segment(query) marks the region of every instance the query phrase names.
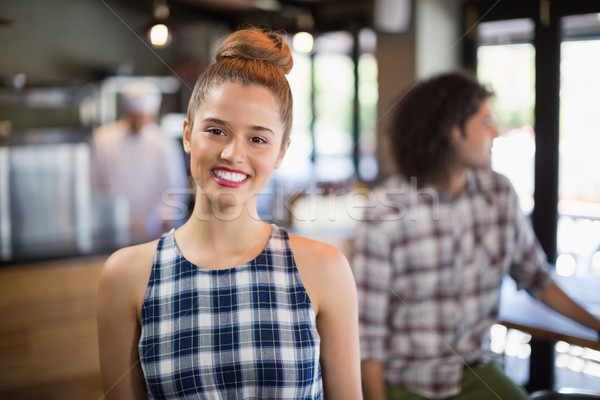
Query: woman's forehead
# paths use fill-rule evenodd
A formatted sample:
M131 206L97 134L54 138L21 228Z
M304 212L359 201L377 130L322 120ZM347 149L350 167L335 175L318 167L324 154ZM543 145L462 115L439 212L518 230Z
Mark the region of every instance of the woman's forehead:
M275 98L269 90L258 85L244 85L233 83L225 83L214 87L209 90L200 104L196 113L196 117L205 118L216 118L229 121L239 121L244 120L254 125L268 124L281 126L281 119L279 106Z

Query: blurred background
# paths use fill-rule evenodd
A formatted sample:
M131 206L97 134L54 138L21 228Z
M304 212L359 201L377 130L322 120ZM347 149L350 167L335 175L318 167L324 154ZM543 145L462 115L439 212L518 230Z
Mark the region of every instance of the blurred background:
M121 117L123 87L134 81L152 82L163 93L158 123L164 135L180 142L182 122L195 79L211 62L220 37L245 24L283 29L294 52L294 68L288 77L294 96L294 123L291 146L282 165L260 197L259 210L263 219L283 225L297 233L333 243L350 258L352 237L370 188L391 172L382 136L401 90L420 78L458 68L469 70L494 91L493 106L501 134L493 146L493 168L509 176L558 275L600 279L600 45L600 5L597 1L529 0L121 0L0 0L0 355L0 399L76 399L101 397L95 330L95 293L99 269L109 252L132 242L128 231L127 211L118 197L95 195L90 180L92 131ZM600 390L600 351L559 341L550 347L554 380L544 383L551 387L574 386ZM530 381L531 335L498 325L492 329L492 344L511 376L525 385Z

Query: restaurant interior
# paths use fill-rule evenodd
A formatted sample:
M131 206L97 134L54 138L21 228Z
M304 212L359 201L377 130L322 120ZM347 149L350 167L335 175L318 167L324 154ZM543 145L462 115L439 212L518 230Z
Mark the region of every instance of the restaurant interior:
M364 207L365 193L393 172L383 139L400 92L422 79L455 69L468 70L494 91L493 107L500 134L492 148L492 168L510 179L557 276L594 315L600 316L600 163L597 155L600 144L600 2L591 0L43 0L18 1L0 0L0 305L0 399L102 399L95 315L99 272L110 252L132 243L119 198L94 194L90 182L90 142L93 130L120 117L123 87L134 81L153 82L163 93L159 124L165 134L181 142L181 127L195 79L210 63L221 37L241 26L262 25L284 31L294 54L294 67L288 77L294 98L294 122L290 150L258 201L261 218L287 227L290 231L335 245L351 260L353 236ZM600 345L595 331L557 319L539 328L510 315L512 302L507 300L499 322L491 329L491 345L509 376L530 390L575 388L600 392Z

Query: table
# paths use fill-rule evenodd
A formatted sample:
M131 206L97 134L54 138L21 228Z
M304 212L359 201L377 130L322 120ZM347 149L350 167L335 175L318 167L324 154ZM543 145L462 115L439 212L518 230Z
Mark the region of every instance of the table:
M556 312L541 302L534 299L522 290L517 292L515 283L510 277L504 279L501 291L499 315L500 323L509 328L517 329L531 334L535 339L550 342L563 341L576 345L591 348L600 351L600 343L597 332L570 319ZM594 315L600 318L600 278L582 279L584 278L555 276L557 284L571 297L583 306Z
M591 348L600 351L600 343L597 332L558 313L541 302L534 299L522 290L517 292L515 282L507 276L504 280L501 290L499 314L499 322L508 328L515 329L532 334L532 353L530 357L530 379L526 388L530 390L554 389L554 344L558 341L564 341L570 344ZM595 316L600 317L600 278L585 279L574 277L555 276L556 283L571 297L583 306Z

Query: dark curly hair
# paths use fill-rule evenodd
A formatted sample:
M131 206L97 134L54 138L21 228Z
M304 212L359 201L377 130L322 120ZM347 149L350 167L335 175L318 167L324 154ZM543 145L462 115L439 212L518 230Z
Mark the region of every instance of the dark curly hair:
M415 177L419 187L436 182L446 177L448 165L454 153L451 138L453 128L458 127L463 133L467 120L477 112L483 101L493 94L468 74L460 72L454 72L437 76L425 81L418 82L402 94L397 103L389 133L390 153L399 173L406 178Z

